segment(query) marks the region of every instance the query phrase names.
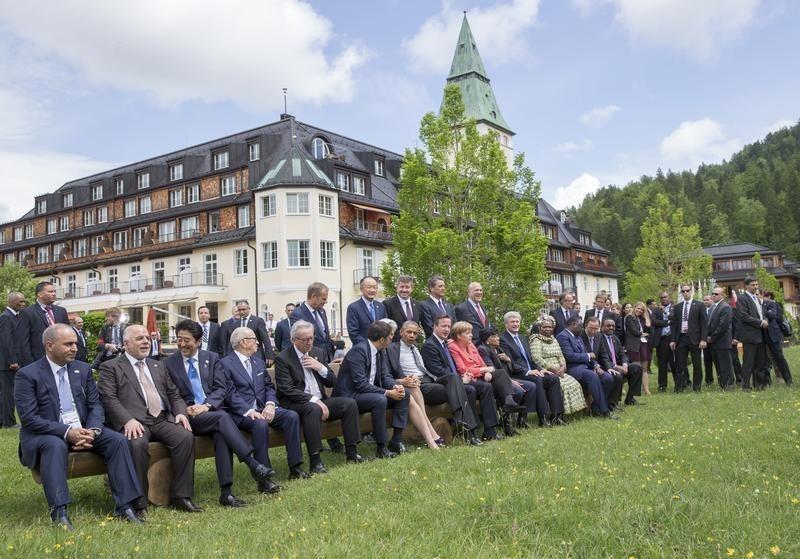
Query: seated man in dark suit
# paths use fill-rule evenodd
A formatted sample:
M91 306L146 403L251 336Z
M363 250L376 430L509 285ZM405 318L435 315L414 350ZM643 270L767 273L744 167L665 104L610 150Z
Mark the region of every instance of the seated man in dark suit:
M600 365L603 370L611 374L613 384L611 389L607 393L609 409L613 411L617 409L621 397L623 386L623 379L620 371L605 365L612 361L612 357L607 354L608 346L604 342L605 338L600 333L600 323L596 318L591 317L586 322L581 336L584 346L590 353L595 355L595 359Z
M608 397L614 385L613 375L602 369L596 358L596 354L590 352L586 349L580 336L582 328L581 321L576 315L566 320L566 327L556 338L562 350L567 366L567 373L578 381L584 389L592 395L592 414L611 419L617 419L611 412L608 405Z
M435 318L442 315L448 315L451 319L451 324L456 322L455 310L451 304L444 299L446 290L446 285L444 279L441 275L434 275L429 278L427 286L429 295L425 300L421 302L422 312L420 319L420 323L425 333L426 338L430 337L433 330L433 326Z
M197 312L198 316L198 321L202 330L202 344L200 349L213 352L220 356L221 350L219 346L219 337L220 329L219 324L211 321L211 316L210 309L205 305L198 308Z
M349 305L347 309L346 316L347 331L353 346L361 342L366 340L366 331L371 324L376 321L386 317L386 311L382 303L375 300L378 290L378 284L376 279L370 276L366 276L360 280L359 286L361 294L360 298Z
M601 330L598 358L603 369L615 375L619 380L615 385L614 391L609 397L609 406L616 407L621 397L622 387L625 381L629 384L624 404L629 405L639 404L634 397L641 395L643 372L642 366L630 362L624 346L615 335L616 320L610 316L604 320Z
M308 478L308 474L302 467L302 457L300 431L300 418L296 412L277 406L278 400L272 380L266 370L266 365L257 355L258 341L252 330L245 328L238 328L231 334L231 343L235 350L220 361L227 373L231 389L229 411L240 429L250 431L254 442L256 457L270 467L269 450L269 426L273 427L283 432L290 479ZM276 484L268 483L259 486L259 490L266 493L274 493L281 489Z
M244 503L232 494L233 475L232 452L236 454L239 460L247 465L253 477L260 486L269 483L274 471L254 457L254 448L256 441L251 445L238 429L234 421L223 407L229 403L229 390L227 376L215 353L200 349L203 333L199 324L191 319L183 319L175 325L178 350L164 360L164 365L187 406L189 421L195 434L212 436L214 440L216 470L221 492L219 501L222 506L241 507Z
M383 301L387 316L401 326L407 321L415 321L418 325L422 316L422 307L420 303L412 299L411 295L413 290L414 278L408 275L400 275L396 281L396 295L388 298ZM397 343L400 339L400 329L396 333L393 341Z
M133 510L133 503L143 496L126 438L110 429L103 429L104 415L90 366L74 360L77 349L76 336L71 327L59 323L47 328L42 335L46 356L22 369L17 374L15 395L22 425L20 435L20 458L24 466L39 469L53 522L71 530L72 526L67 514L67 507L70 501L67 479L67 459L70 450L95 452L102 455L107 465L110 489L115 502L115 516L133 523L142 523Z
M455 309L456 320L469 322L472 326L473 338L473 343L477 346L480 342L481 332L485 329L492 327L485 309L482 304L483 294L483 289L480 283L473 282L468 285L468 295L467 300L456 306Z
M560 306L550 312L550 316L555 319L555 324L554 335L557 336L566 327L566 323L569 318L578 316L578 312L573 308L575 300L574 294L570 292L564 292L559 298L559 302Z
M286 318L278 322L276 326L274 335L275 347L275 352L282 352L292 344L290 333L291 326L289 317L290 317L296 306L294 303L288 303L285 307Z
M283 406L298 413L301 419L312 474L326 473L327 470L320 456L322 448L321 433L321 422L340 419L345 442L345 451L348 462L360 463L364 460L357 452L357 445L360 440L359 417L358 406L354 399L343 397L328 397L325 388L334 388L336 381L336 375L322 363L322 352L313 346L313 337L314 325L305 321L298 321L290 328L291 345L277 355L275 363L275 380L278 398Z
M367 340L354 346L344 357L333 392L334 397L349 397L356 401L361 413L370 412L372 417L373 435L377 444L377 458L391 458L402 450L402 434L408 420L408 396L403 386L396 383L383 359L381 350L386 348L391 342L392 328L384 322L378 321L369 326L367 333ZM394 429L391 440L387 443L386 408L393 408L392 425Z
M17 328L17 334L19 341L19 349L20 365L24 366L42 358L45 354L42 338L42 334L48 326L58 323L69 325L68 315L65 308L54 304L57 297L55 285L48 281L43 281L36 284L36 301L21 311Z

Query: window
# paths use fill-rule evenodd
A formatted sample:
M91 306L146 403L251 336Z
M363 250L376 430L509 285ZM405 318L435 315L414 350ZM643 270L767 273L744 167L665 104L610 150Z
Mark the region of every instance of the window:
M90 248L90 252L92 255L96 255L100 253L100 247L105 237L101 235L100 236L96 236L91 239Z
M286 200L287 206L286 211L287 215L305 215L309 214L308 193L286 193Z
M239 206L237 209L237 219L238 227L241 228L250 227L250 206Z
M358 248L357 251L359 269L364 273L360 273L361 277L368 276L376 276L377 268L375 258L375 252L371 249Z
M563 276L563 286L565 290L573 290L575 287L573 275L565 274Z
M150 184L150 172L144 172L137 175L137 185L138 189L144 189L149 188Z
M335 242L331 241L320 241L320 266L324 268L335 268Z
M365 211L359 207L356 211L356 216L355 223L356 229L362 230L366 230L367 225L366 227Z
M151 198L148 194L148 196L144 196L139 199L139 214L146 214L151 212Z
M296 268L299 267L310 267L310 261L309 240L287 240L287 250L288 266Z
M262 217L270 217L276 215L276 194L270 194L262 197Z
M579 236L579 242L584 245L591 245L591 242L590 235L585 233L580 233Z
M74 240L73 245L73 256L77 258L78 257L82 257L87 255L87 244L85 238Z
M220 229L220 214L218 210L213 212L209 212L208 217L208 232L211 233L218 232Z
M4 263L6 264L10 264L14 262L15 262L15 254L13 253L6 253L4 256Z
M18 262L22 265L27 265L30 263L26 262L26 258L30 255L29 250L25 249L27 250L23 250L19 251L18 256Z
M177 163L169 166L169 173L170 181L175 181L183 179L183 163Z
M83 216L83 225L84 227L94 225L94 214L93 210L84 210L82 214Z
M77 290L77 280L75 274L67 275L66 293L72 296L76 296Z
M379 158L376 158L374 162L374 174L377 176L384 176L385 172L384 160Z
M116 251L124 250L128 248L128 231L118 231L113 233L113 249Z
M56 233L57 223L56 219L55 218L51 218L47 220L46 225L46 230L48 235L52 235Z
M133 230L133 247L140 247L144 245L145 238L149 229L148 227L138 227Z
M91 197L92 201L102 200L103 196L103 184L91 185Z
M554 262L565 262L565 257L563 249L551 248L547 248L547 260Z
M199 232L199 220L197 216L187 217L181 218L180 223L181 232L180 237L182 239L192 238L195 234Z
M25 227L25 239L29 239L33 238L34 234L34 229L33 224L26 224Z
M4 230L0 230L0 244L5 244L5 232Z
M180 188L174 189L169 192L169 207L171 208L181 206L183 205L183 190Z
M179 260L178 267L178 271L181 272L192 269L191 268L191 262L190 257L181 257Z
M249 160L251 162L260 160L260 144L256 141L248 144Z
M124 180L121 178L118 178L114 179L116 194L121 196L124 192Z
M97 223L104 223L108 221L108 211L107 207L104 206L102 207L97 208Z
M40 200L36 202L37 214L42 214L46 213L47 203L46 205L46 200Z
M138 265L131 265L130 268L130 277L133 278L141 275L141 266L137 264Z
M234 273L237 275L246 275L248 272L248 258L247 249L235 249L235 268Z
M231 175L221 178L221 196L231 195L235 193L236 185L235 177Z
M53 259L54 261L58 261L64 251L66 247L66 243L61 242L63 243L57 243L53 245Z
M61 232L69 231L69 216L61 216L59 219L59 228Z
M18 227L13 229L14 233L13 232L14 237L14 241L21 241L23 238L23 229L22 227Z
M69 208L73 206L73 193L65 193L62 197L62 204L64 208Z
M158 234L160 242L167 242L172 241L176 239L175 232L176 226L174 221L169 221L167 222L162 222L158 224Z
M115 267L114 269L109 269L107 273L108 281L108 285L110 290L118 289L118 271Z
M124 201L124 217L128 218L136 216L136 207L137 203L136 199L129 199Z
M157 261L153 263L153 283L155 288L159 289L164 287L165 271L165 265L163 261Z
M333 200L332 196L323 195L319 195L319 212L321 216L333 217Z
M330 147L324 139L320 138L315 138L312 142L312 149L314 158L318 160L324 159L330 155Z
M353 176L353 188L352 190L354 194L365 195L365 180L363 177Z
M336 171L336 181L337 187L341 190L345 191L349 191L349 179L350 179L349 175L340 171Z
M227 168L229 165L229 155L228 151L221 151L213 154L213 169L216 170Z
M195 184L187 186L186 191L186 200L187 204L196 203L200 201L200 188L199 184Z
M432 213L435 215L440 215L441 213L441 201L438 197L434 197L432 201Z
M36 263L41 264L49 262L49 257L50 251L48 246L43 247L37 247L37 254Z
M207 285L216 285L218 272L217 267L217 254L208 254L204 256L205 280Z
M277 241L268 242L262 243L263 265L264 270L278 269L278 260Z

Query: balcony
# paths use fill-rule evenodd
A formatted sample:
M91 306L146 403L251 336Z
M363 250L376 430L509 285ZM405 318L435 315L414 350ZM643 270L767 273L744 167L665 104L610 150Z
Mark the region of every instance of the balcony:
M111 285L107 282L91 281L84 286L77 286L57 287L57 295L60 300L114 294L124 294L145 292L165 289L198 286L215 286L220 287L224 286L222 273L193 272L188 270L177 275L165 276L157 276L153 278L137 277L125 282L117 282Z
M378 222L368 221L356 220L345 226L359 236L382 241L392 241L393 237L390 227L385 221L376 221Z

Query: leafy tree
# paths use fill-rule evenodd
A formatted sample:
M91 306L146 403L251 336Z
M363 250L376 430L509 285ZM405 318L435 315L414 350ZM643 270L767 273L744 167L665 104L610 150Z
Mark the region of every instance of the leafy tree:
M683 282L693 282L711 277L712 257L702 251L698 225L685 225L682 209L674 209L665 195L659 194L650 210L647 218L641 226L642 245L637 251L629 271L625 276L626 295L629 299L642 300L655 296L660 290L671 289Z
M12 291L23 293L26 297L30 304L35 298L35 287L38 282L30 272L25 268L16 263L6 263L0 267L0 296L5 297Z
M400 271L418 278L415 295L422 297L427 278L435 273L446 277L450 299L461 299L470 281L479 281L484 288L486 305L491 318L497 322L505 310L514 309L531 318L544 300L539 288L546 277L544 260L548 240L540 232L536 215L540 185L520 154L516 157L513 168L509 168L494 133L480 134L474 121L467 119L459 86L447 85L440 114L427 113L421 121L420 136L424 149L406 149L398 198L400 213L393 223L394 250L384 263L382 275L386 285L392 285Z

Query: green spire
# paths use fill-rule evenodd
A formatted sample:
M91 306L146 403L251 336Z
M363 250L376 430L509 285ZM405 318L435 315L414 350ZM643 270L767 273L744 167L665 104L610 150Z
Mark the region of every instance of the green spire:
M461 89L467 117L501 129L512 135L514 134L503 117L498 106L474 39L465 12L447 83L457 83Z

